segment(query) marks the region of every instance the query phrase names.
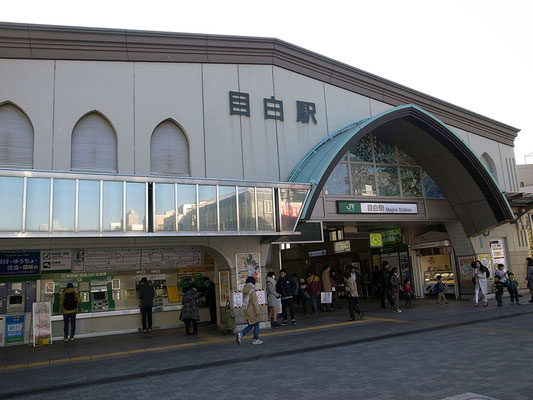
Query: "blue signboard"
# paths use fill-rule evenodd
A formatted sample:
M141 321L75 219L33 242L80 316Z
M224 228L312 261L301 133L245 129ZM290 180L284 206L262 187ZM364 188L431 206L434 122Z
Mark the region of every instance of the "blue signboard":
M24 315L6 315L5 334L5 344L11 343L24 342Z
M0 251L0 275L17 275L40 274L40 251Z

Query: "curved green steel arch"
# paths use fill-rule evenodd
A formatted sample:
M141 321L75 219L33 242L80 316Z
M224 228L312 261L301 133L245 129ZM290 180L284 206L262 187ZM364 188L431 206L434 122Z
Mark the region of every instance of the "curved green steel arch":
M409 104L393 108L374 117L363 119L347 126L324 139L306 154L289 175L286 180L290 182L309 183L313 185L302 212L302 219L309 219L315 204L326 181L337 164L353 145L366 135L372 133L385 139L400 148L420 164L434 180L446 195L469 236L475 235L492 227L514 219L514 215L502 191L490 173L469 146L443 122L418 106Z

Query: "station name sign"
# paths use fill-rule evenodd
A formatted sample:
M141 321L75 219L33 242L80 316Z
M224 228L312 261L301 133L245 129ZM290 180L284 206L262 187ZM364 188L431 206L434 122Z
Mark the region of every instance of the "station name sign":
M417 203L400 203L378 202L365 202L343 201L337 201L337 210L338 214L418 214L418 207Z

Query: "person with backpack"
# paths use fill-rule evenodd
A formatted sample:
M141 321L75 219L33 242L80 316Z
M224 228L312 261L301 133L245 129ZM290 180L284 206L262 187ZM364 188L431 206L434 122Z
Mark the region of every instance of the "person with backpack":
M153 300L155 296L155 291L151 283L149 283L146 277L143 277L140 282L139 289L139 299L142 324L142 331L143 333L152 331L152 314Z
M199 302L198 287L196 284L192 284L185 294L182 299L182 303L183 307L181 311L180 318L185 324L185 335L188 336L190 335L190 327L192 322L193 328L193 335L198 335L198 321L200 320L199 309Z
M248 325L240 332L236 332L236 341L238 345L241 345L242 339L249 331L253 329L253 345L259 345L263 343L259 338L260 309L255 288L256 279L252 276L249 276L246 280L243 289L243 303L244 315Z
M479 296L479 292L483 293L484 301L484 306L488 306L488 302L487 298L488 292L487 278L490 278L490 273L487 267L486 267L479 261L474 261L471 265L474 270L472 279L475 286L475 307L478 307Z
M64 327L64 340L66 343L69 339L72 341L74 340L76 327L76 315L79 303L81 305L81 299L78 293L74 288L73 284L69 282L60 297L60 308L63 315ZM69 335L69 322L71 327L70 336Z

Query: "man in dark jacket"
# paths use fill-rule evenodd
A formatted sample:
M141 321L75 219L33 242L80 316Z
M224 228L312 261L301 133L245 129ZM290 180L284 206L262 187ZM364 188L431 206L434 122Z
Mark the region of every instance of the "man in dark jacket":
M293 295L296 289L296 283L292 277L287 274L285 269L281 269L280 273L280 277L276 285L276 291L281 294L282 308L282 316L283 318L282 325L288 325L287 312L287 308L289 308L292 324L295 325L296 323L294 312L294 300Z
M153 300L155 296L155 291L152 285L148 281L146 277L143 277L140 282L139 291L140 309L142 317L142 332L152 332L152 314Z
M216 308L216 292L215 283L211 281L208 277L204 277L204 285L206 286L205 295L205 301L210 310L210 325L216 325L217 321Z
M390 293L390 286L389 281L390 275L389 264L387 261L383 261L381 265L382 267L379 272L380 282L380 299L382 308L386 308L385 303L386 297L391 307L394 307L394 301Z

